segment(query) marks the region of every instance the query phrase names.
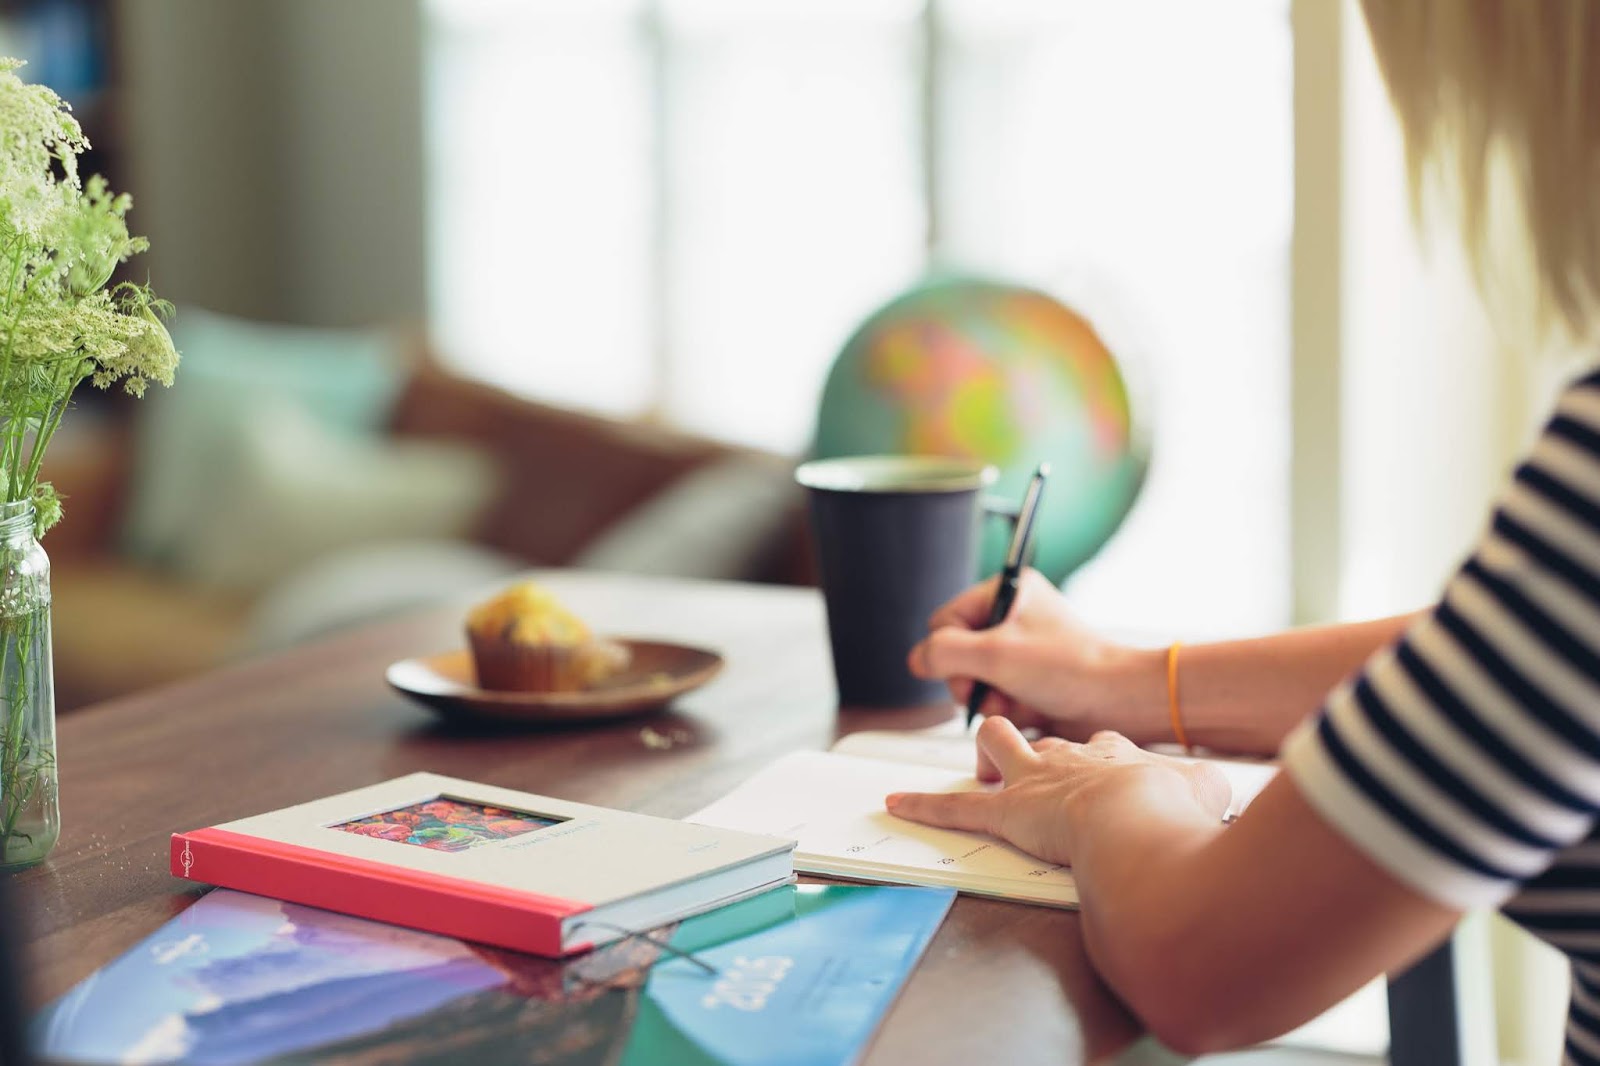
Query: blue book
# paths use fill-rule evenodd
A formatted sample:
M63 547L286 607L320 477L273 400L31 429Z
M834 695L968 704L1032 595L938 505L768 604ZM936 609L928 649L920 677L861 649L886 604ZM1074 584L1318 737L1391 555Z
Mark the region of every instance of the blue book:
M934 888L790 885L651 933L653 941L631 937L571 960L544 959L229 890L214 890L125 955L91 976L34 1019L36 1053L66 1061L235 1064L329 1059L450 1063L473 1057L488 1062L540 1062L692 1066L828 1066L856 1061L948 911L954 891Z

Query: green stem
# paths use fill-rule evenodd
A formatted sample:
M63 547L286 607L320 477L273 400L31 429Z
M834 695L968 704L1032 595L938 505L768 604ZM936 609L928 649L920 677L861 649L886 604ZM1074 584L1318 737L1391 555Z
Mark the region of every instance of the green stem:
M6 418L4 451L0 455L0 461L7 476L6 501L14 502L22 498L19 492L21 478L17 476L21 460L23 441L27 432L27 418L15 415L20 405L0 394L0 407L12 413Z
M0 617L0 641L4 642L0 655L0 677L4 677L7 727L4 742L3 764L0 768L0 808L4 815L0 822L0 852L9 847L21 809L22 765L26 754L27 740L26 717L27 701L23 692L25 669L23 625L12 625L20 620ZM15 669L10 668L13 656L17 659Z
M34 734L43 727L29 718L42 711L41 678L35 676L41 664L33 655L41 631L39 627L46 607L33 607L15 615L0 615L0 678L4 678L5 732L0 737L0 860L20 837L32 843L32 834L18 831L18 823L36 795L48 787L46 777L53 767L53 756Z
M0 360L0 400L4 400L4 394L12 388L11 369L15 349L16 329L27 301L27 286L25 281L22 292L16 293L16 280L22 266L24 249L23 242L18 238L12 257L5 292L8 304L14 299L15 303L6 331L4 353ZM9 474L15 470L13 451L15 432L14 419L8 419L5 428L5 444L0 456L5 472ZM0 403L0 409L10 411L15 409L15 405L8 402ZM12 487L7 485L6 500L16 500Z
M36 435L27 469L20 490L13 484L13 500L29 498L37 481L47 445L60 425L74 392L83 379L71 380L71 375L76 374L77 361L74 360L66 377L71 383L57 389L64 393L42 421Z

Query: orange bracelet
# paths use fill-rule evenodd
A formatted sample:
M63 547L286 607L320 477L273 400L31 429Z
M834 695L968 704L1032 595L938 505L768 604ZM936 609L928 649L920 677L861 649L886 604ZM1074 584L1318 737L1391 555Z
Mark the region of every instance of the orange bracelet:
M1167 682L1170 718L1174 737L1187 753L1192 753L1192 748L1187 738L1181 719L1177 683L1178 654L1181 647L1181 642L1174 642L1168 647L1167 660Z

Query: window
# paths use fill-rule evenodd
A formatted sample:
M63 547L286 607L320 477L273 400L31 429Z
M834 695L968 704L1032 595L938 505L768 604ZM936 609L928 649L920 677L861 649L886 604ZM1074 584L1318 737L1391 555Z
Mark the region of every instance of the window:
M1136 373L1154 429L1155 461L1140 505L1108 549L1073 581L1078 608L1095 622L1203 635L1268 628L1288 621L1288 252L1291 222L1292 72L1288 0L1196 5L1177 0L932 0L427 0L431 310L441 349L468 371L519 392L614 414L654 416L712 436L798 455L804 449L820 384L840 344L867 313L934 267L976 270L1054 290L1089 314Z

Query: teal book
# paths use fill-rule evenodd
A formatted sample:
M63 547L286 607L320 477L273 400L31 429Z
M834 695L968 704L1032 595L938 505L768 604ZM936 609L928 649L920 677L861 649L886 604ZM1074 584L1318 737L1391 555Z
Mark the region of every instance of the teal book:
M141 944L90 977L35 1018L32 1035L37 1054L63 1061L224 1064L312 1062L527 1063L709 1066L829 1066L858 1060L949 909L954 893L948 889L877 886L797 886L789 885L639 937L623 939L576 958L555 961L223 889L209 893Z

